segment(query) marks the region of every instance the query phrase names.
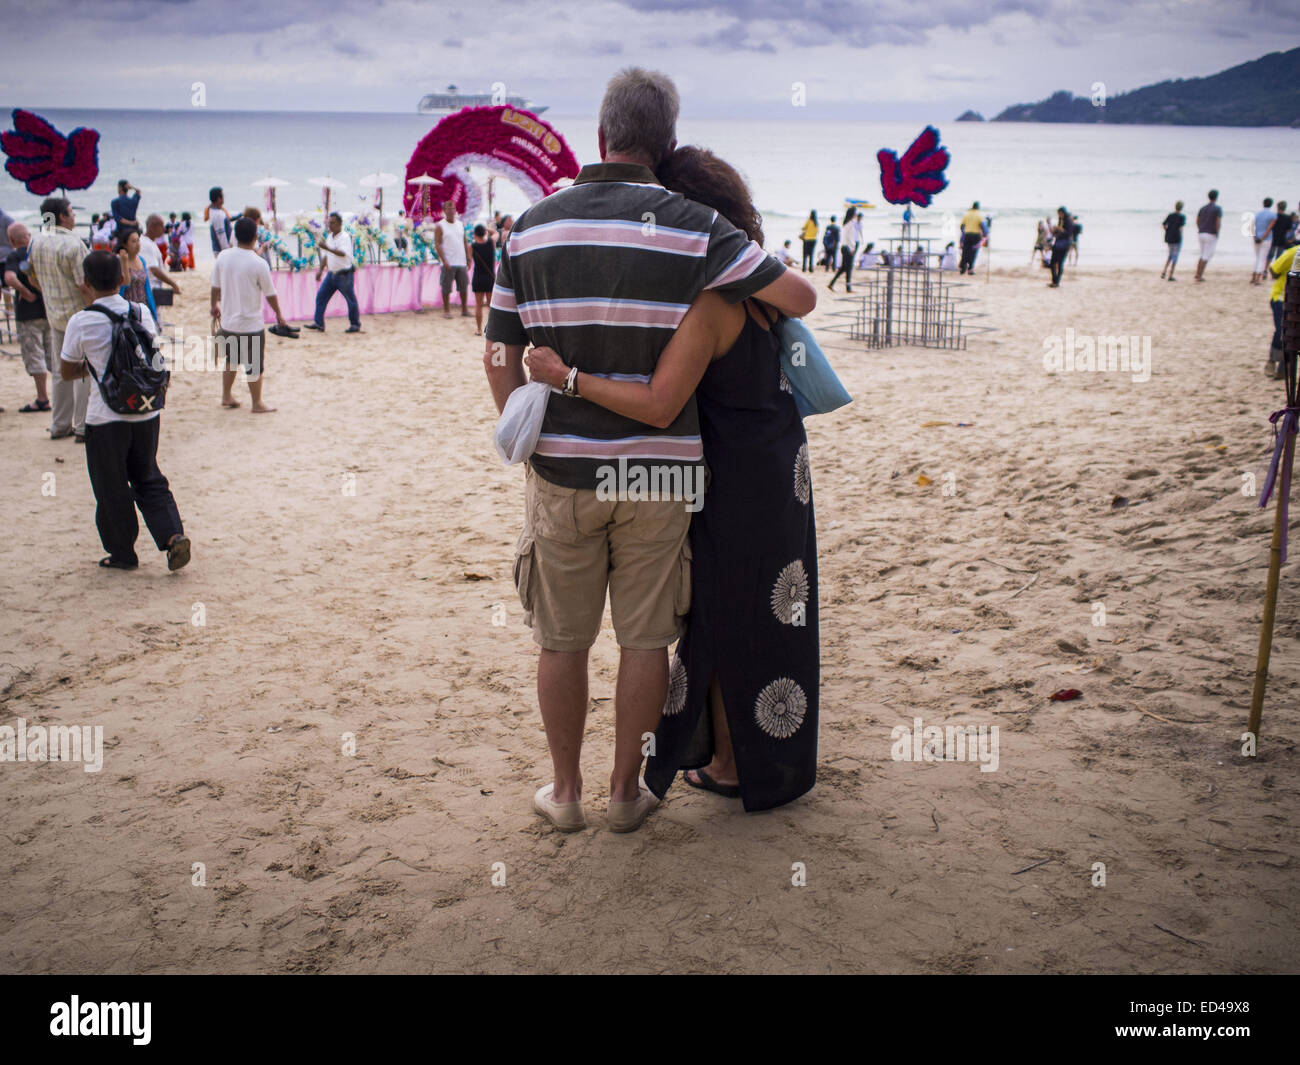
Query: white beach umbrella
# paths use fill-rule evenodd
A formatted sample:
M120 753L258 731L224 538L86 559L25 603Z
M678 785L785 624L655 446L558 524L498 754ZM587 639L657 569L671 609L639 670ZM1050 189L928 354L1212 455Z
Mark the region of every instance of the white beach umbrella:
M421 217L428 216L430 212L429 191L431 187L443 185L442 181L427 174L423 174L407 180L407 185L414 185L420 187L419 201Z
M331 193L332 189L342 189L347 187L346 183L330 177L326 176L307 179L308 183L324 189L324 195L325 213L328 217Z
M285 187L291 184L288 180L269 176L251 183L252 187L264 188L268 190L268 201L273 220L278 221L276 210L276 188Z
M366 188L374 188L378 189L377 204L379 212L379 222L381 229L383 225L383 189L400 183L400 178L396 175L385 172L377 172L359 178L359 185Z

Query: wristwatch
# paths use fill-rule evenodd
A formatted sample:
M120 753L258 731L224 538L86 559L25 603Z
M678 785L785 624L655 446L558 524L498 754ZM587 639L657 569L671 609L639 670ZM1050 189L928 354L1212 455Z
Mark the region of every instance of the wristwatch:
M574 397L578 397L577 384L577 379L578 369L576 366L571 368L565 380L563 387L563 394L567 396Z

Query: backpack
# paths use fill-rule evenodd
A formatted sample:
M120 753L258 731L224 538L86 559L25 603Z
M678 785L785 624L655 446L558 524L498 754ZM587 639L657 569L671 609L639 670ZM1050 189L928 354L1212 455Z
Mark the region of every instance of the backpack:
M101 313L113 323L110 351L103 375L97 375L87 358L86 363L99 388L103 400L110 409L121 414L142 414L162 410L170 377L169 370L155 365L155 337L143 327L140 304L129 303L127 316L117 314L100 304L92 304L85 309Z

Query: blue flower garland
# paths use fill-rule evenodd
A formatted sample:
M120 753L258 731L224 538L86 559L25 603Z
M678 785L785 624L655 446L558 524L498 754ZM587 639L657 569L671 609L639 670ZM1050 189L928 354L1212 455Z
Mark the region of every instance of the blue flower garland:
M416 228L406 232L411 248L407 253L399 250L387 233L363 218L344 226L358 252L369 246L373 246L383 261L395 263L398 267L409 269L427 262L437 262L437 256L432 244L424 238ZM314 268L319 261L319 247L322 234L321 226L314 222L299 223L291 227L287 234L298 237L306 254L301 256L295 255L282 236L264 227L259 227L259 240L292 272L300 272Z

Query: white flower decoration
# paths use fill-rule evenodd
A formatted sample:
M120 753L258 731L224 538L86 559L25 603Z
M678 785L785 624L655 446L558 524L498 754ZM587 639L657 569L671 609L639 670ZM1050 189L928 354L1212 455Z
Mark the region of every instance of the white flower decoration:
M760 692L755 705L755 719L760 728L773 737L783 739L792 736L803 722L807 707L807 700L803 690L793 679L782 677L770 683Z
M771 607L778 620L786 624L792 624L796 605L802 608L807 604L809 592L809 583L807 573L801 560L796 560L783 568L774 585L771 595Z
M801 503L808 504L811 496L811 476L807 444L803 443L797 452L794 467L794 490L796 497Z
M678 653L674 658L671 672L669 689L664 707L662 712L664 716L673 716L682 712L686 704L688 677L686 668Z

